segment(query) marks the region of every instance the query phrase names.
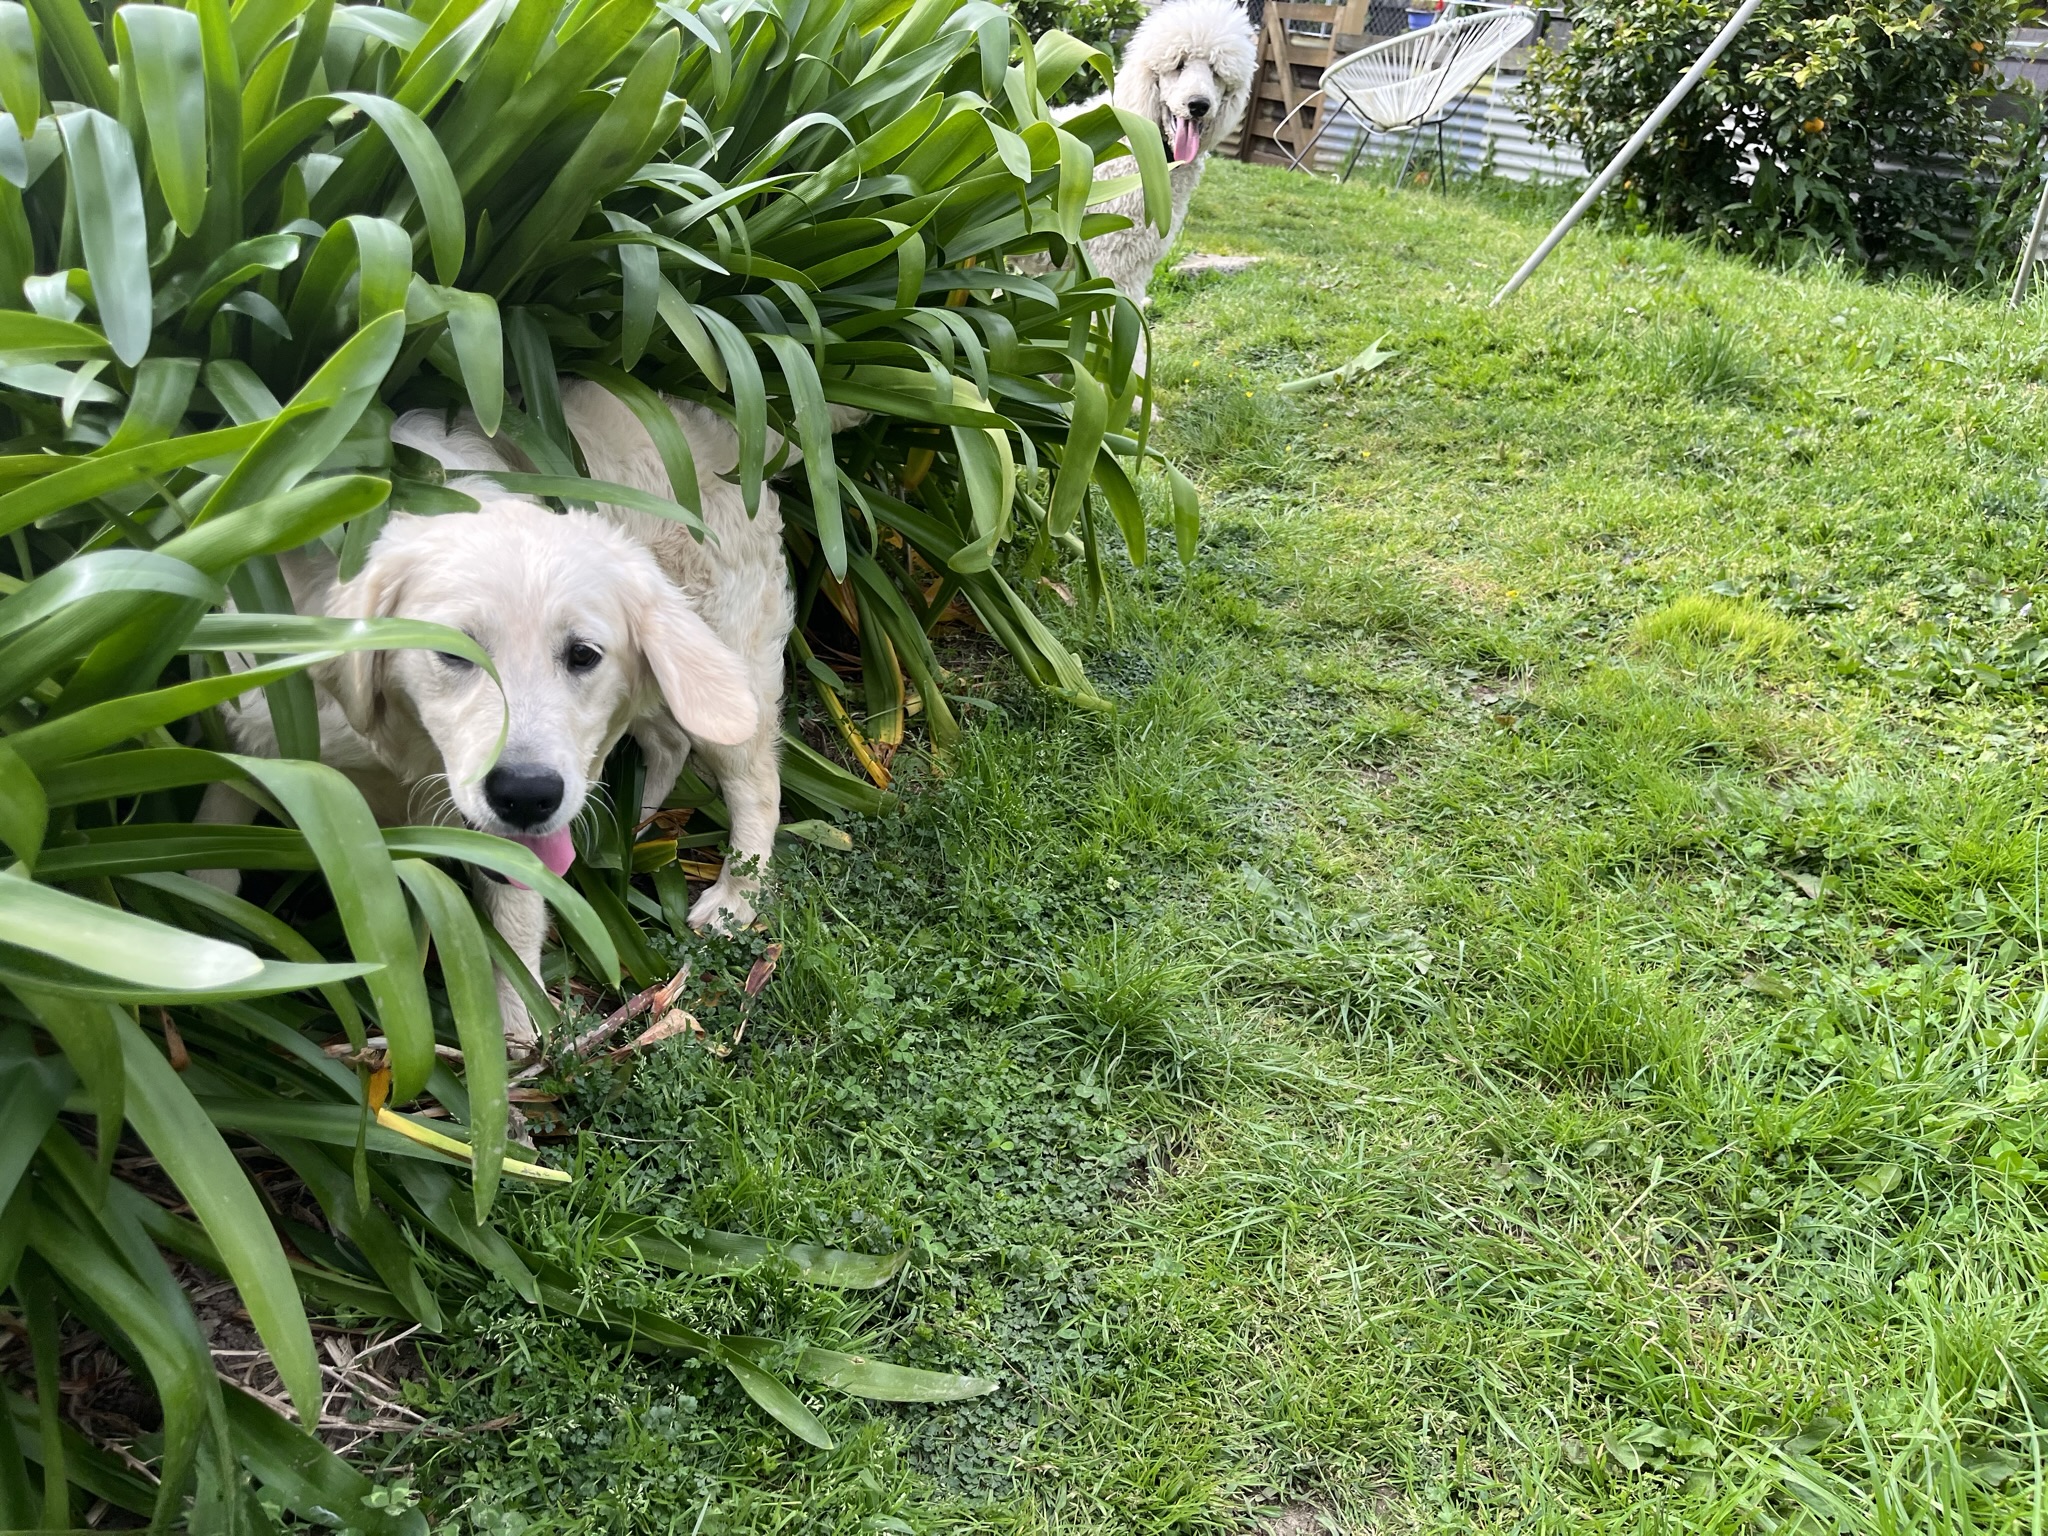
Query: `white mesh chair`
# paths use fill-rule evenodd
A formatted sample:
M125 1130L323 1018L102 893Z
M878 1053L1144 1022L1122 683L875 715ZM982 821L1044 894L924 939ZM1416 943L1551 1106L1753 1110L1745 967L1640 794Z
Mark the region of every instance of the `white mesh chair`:
M1339 113L1348 112L1360 125L1360 134L1342 173L1347 180L1370 133L1435 127L1440 177L1444 165L1442 125L1460 99L1535 31L1538 19L1535 9L1513 5L1452 17L1372 45L1326 67L1321 90L1295 107L1297 113L1320 97L1328 98L1316 132L1289 163L1298 169Z

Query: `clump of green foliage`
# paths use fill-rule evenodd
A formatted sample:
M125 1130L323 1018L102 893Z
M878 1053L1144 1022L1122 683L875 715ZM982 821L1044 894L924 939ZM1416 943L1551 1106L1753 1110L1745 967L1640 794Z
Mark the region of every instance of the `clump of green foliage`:
M1879 270L1920 269L1967 281L1997 277L2010 260L2040 176L2038 120L2029 88L2003 84L1998 65L2009 34L2039 7L2022 0L1978 0L1924 7L1909 0L1769 0L1631 166L1620 193L1631 213L1654 224L1773 258L1832 253ZM1574 9L1569 42L1531 55L1526 102L1535 131L1549 142L1574 144L1594 167L1607 162L1699 55L1727 17L1723 7L1700 0L1594 0Z
M1056 31L1079 38L1113 57L1120 57L1121 45L1145 14L1146 7L1141 0L1015 0L1010 8L1030 35L1037 36ZM1054 98L1062 102L1078 102L1102 87L1087 76L1074 76Z
M464 887L486 871L542 890L564 936L551 978L647 990L673 971L687 889L674 837L637 842L631 819L587 829L567 882L506 841L451 827L380 829L347 779L321 763L311 668L354 649L423 646L489 659L454 631L396 620L347 623L293 613L276 556L317 539L357 567L395 504L431 514L475 509L388 441L395 410L464 406L536 467L511 488L695 520L696 472L658 394L697 398L735 423L743 495L758 497L770 427L803 444L807 468L783 501L804 614L824 590L858 642L869 729L887 741L915 704L939 747L956 733L930 631L958 600L1038 686L1089 706L1104 702L1011 577L1080 558L1098 589L1111 527L1143 559L1137 311L1102 281L1008 276L1009 253L1066 249L1104 226L1089 210L1097 157L1135 152L1154 219L1166 219L1165 163L1155 128L1105 106L1054 125L1046 96L1105 57L1071 36L1029 37L987 0L509 0L338 6L327 0L200 0L191 8L0 2L0 844L0 1298L30 1345L0 1384L0 1528L69 1528L85 1496L193 1530L270 1530L280 1511L378 1533L423 1527L271 1406L222 1384L172 1255L233 1281L290 1406L310 1425L324 1396L307 1305L435 1328L483 1290L714 1364L793 1435L821 1447L833 1439L789 1380L885 1400L951 1400L990 1385L591 1301L575 1266L590 1261L727 1277L766 1267L830 1288L880 1286L902 1260L602 1217L564 1255L521 1244L499 1187L565 1183L566 1173L508 1154L508 1083L492 968L527 983ZM560 415L559 376L595 379L648 421L669 468L673 500L587 480ZM64 1339L96 1332L161 1406L161 1431L117 1446L86 1440L59 1412ZM807 816L876 807L880 791L792 742L785 782ZM256 685L268 691L281 757L234 755L214 708ZM268 813L249 828L195 825L202 790L231 782ZM250 1180L248 1154L288 1168L311 1202L300 1220ZM866 424L834 443L827 403L861 406ZM1173 477L1179 534L1193 537L1193 488ZM235 897L184 872L241 869ZM558 1031L568 1024L536 987L527 1004ZM821 698L844 685L819 663Z

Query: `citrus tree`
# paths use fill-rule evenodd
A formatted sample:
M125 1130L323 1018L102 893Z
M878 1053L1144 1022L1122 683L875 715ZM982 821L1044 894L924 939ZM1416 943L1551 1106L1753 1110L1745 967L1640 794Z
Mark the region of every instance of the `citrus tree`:
M2031 88L2002 78L1999 59L2015 26L2040 14L2032 0L1974 0L1931 6L1912 0L1768 0L1707 77L1653 137L1621 186L1625 206L1657 223L1778 259L1831 253L1880 269L1919 268L1966 280L1999 279L2007 268L2040 182L2039 118ZM1578 146L1590 166L1608 162L1726 21L1728 7L1711 0L1590 0L1573 8L1569 42L1531 53L1526 96L1532 127L1540 138Z

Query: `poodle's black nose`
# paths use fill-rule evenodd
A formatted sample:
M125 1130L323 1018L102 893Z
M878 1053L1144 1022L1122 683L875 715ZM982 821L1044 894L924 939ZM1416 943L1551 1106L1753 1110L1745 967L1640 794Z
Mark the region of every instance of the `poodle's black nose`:
M1212 102L1206 98L1197 97L1189 100L1187 104L1187 113L1190 118L1198 121L1207 117L1212 109Z
M562 776L550 769L529 765L499 765L486 774L483 786L486 798L493 812L509 825L522 829L532 828L550 819L560 807L565 792Z

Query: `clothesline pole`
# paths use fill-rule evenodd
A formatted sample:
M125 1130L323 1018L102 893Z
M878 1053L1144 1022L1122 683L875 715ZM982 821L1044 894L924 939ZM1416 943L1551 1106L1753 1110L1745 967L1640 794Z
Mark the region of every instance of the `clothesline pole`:
M1631 161L1696 86L1758 8L1763 0L1745 0L1695 63L1563 217L1491 302L1493 308L1514 294L1558 246L1589 209L1629 165Z
M2020 260L2008 306L2017 309L2025 298L2032 267L2037 257L2044 231L2044 226L2048 226L2048 182L2044 182L2042 193Z

